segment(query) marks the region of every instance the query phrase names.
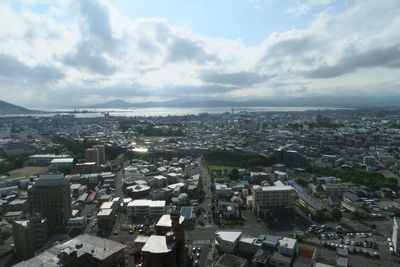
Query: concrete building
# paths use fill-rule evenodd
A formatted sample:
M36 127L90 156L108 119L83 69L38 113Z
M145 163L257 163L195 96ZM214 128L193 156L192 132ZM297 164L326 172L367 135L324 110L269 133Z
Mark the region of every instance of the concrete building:
M247 260L243 258L234 255L228 254L224 254L219 258L215 264L215 267L234 267L232 266L239 267L243 267L247 266Z
M26 220L17 220L11 221L13 228L13 232L15 248L17 255L22 259L28 259L34 256L34 252L43 246L47 240L48 235L47 232L47 220L41 217L39 214L35 213Z
M127 206L127 214L128 216L139 217L146 217L144 216L153 217L158 217L162 216L165 212L165 201L157 201L138 199L139 200L134 200L128 203Z
M252 189L253 197L253 210L258 216L267 212L271 210L283 208L288 208L293 206L296 194L295 189L291 186L284 185L278 186L262 186L254 185Z
M95 145L91 148L89 148L85 150L85 161L88 162L96 162L96 164L101 165L99 164L104 164L106 160L105 159L105 149L104 145Z
M400 217L394 217L393 220L392 240L393 245L395 253L398 254L400 254L400 233L399 229L400 223Z
M120 266L124 266L126 260L129 252L126 245L107 239L89 235L81 235L62 243L58 243L52 247L46 250L33 258L26 261L23 261L13 266L16 267L26 267L49 266L74 266L97 267Z
M27 154L31 155L31 154L35 153L35 148L31 146L31 145L24 142L9 142L11 143L1 144L0 146L7 155L14 155Z
M173 235L170 234L166 236L153 235L149 237L149 238L141 250L143 254L143 267L164 266L169 266L173 267L177 266L177 260L176 243L174 239L173 240Z
M45 218L47 218L48 225L50 234L63 233L66 221L71 217L72 213L71 205L70 182L62 175L41 175L32 187L28 191L29 208L31 213L38 212Z
M150 236L150 237L142 249L143 259L143 267L164 266L182 266L182 260L186 254L185 245L185 241L184 218L181 216L179 211L175 211L170 214L163 215L155 225L155 235Z
M74 159L72 158L62 158L58 159L53 159L50 164L50 169L55 170L59 170L65 168L72 167Z
M61 154L60 155L52 154L36 154L29 156L29 157L28 161L29 165L38 166L47 166L51 164L52 160L57 159L61 159L70 158L70 156Z
M243 233L238 231L217 231L215 234L215 239L218 247L220 251L227 253L234 253L238 244L239 240Z
M216 183L215 186L215 192L217 196L230 197L233 193L232 188L229 187L225 184L220 184Z
M314 267L316 264L316 248L310 246L302 245L300 247L299 245L299 250L297 258L294 260L293 267Z

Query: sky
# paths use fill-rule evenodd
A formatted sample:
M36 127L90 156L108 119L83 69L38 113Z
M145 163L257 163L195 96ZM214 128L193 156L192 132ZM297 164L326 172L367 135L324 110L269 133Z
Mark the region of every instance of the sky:
M122 99L129 102L211 99L238 101L286 97L345 96L400 96L400 0L167 0L1 0L0 5L0 99L26 107L49 108L82 106Z

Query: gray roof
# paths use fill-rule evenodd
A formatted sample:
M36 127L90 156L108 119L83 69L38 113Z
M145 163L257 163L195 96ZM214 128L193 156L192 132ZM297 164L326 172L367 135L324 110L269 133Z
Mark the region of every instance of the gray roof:
M246 266L247 262L247 260L230 254L223 254L218 260L215 266L216 267L233 267L233 266L237 267L241 267Z
M317 211L321 211L326 209L322 203L321 203L317 200L312 198L312 197L305 193L298 193L299 198L301 199L311 207L315 210Z
M183 207L182 207L180 212L181 216L183 216L185 220L189 220L192 219L193 213L193 207L191 206L185 206Z
M21 262L14 266L20 267L27 266L31 267L35 266L41 266L45 267L50 266L62 266L68 264L67 258L62 257L60 258L57 256L61 253L69 254L76 251L77 257L81 257L85 254L90 254L94 258L101 261L107 258L115 253L120 251L126 247L126 245L107 239L89 235L81 235L60 244L58 244L46 250L42 253L28 260Z

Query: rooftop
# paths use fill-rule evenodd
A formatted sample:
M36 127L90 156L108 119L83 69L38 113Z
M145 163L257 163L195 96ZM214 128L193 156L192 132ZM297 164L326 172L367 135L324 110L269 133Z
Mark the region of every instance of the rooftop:
M219 238L219 239L231 242L235 242L242 234L242 232L234 231L217 231L216 234Z
M165 236L151 235L145 244L142 249L142 252L159 253L167 253L171 251L175 245L175 242L171 242L167 243L166 241L166 237Z
M172 227L172 223L171 216L170 214L166 214L162 216L157 223L156 226L163 227ZM182 216L180 216L179 222L180 224L184 221L184 217Z
M14 266L20 267L27 266L33 266L31 267L42 266L46 267L49 266L57 266L62 265L61 260L58 255L63 252L68 254L76 251L78 258L86 254L90 255L94 258L101 261L107 258L117 252L122 250L127 246L122 244L111 240L89 235L80 235L70 240L60 244L58 244L46 250L42 253L28 260L21 262Z
M228 254L223 254L218 260L215 266L218 267L234 267L232 266L239 267L246 266L247 262L247 260L234 255Z

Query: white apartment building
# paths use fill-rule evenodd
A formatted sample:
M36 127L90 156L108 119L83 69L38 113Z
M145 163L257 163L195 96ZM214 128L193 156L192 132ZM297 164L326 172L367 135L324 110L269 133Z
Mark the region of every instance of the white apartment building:
M295 189L291 186L285 185L263 186L254 185L252 189L253 197L253 210L258 216L262 213L266 213L270 210L282 208L290 208L294 203L296 194Z
M141 199L137 199L139 200L134 200L128 203L127 208L127 214L128 216L141 217L146 217L144 216L153 217L157 217L162 216L165 212L165 201L156 201Z
M400 254L400 233L399 229L400 223L400 217L394 217L393 220L392 240L393 244L394 251L396 254Z

